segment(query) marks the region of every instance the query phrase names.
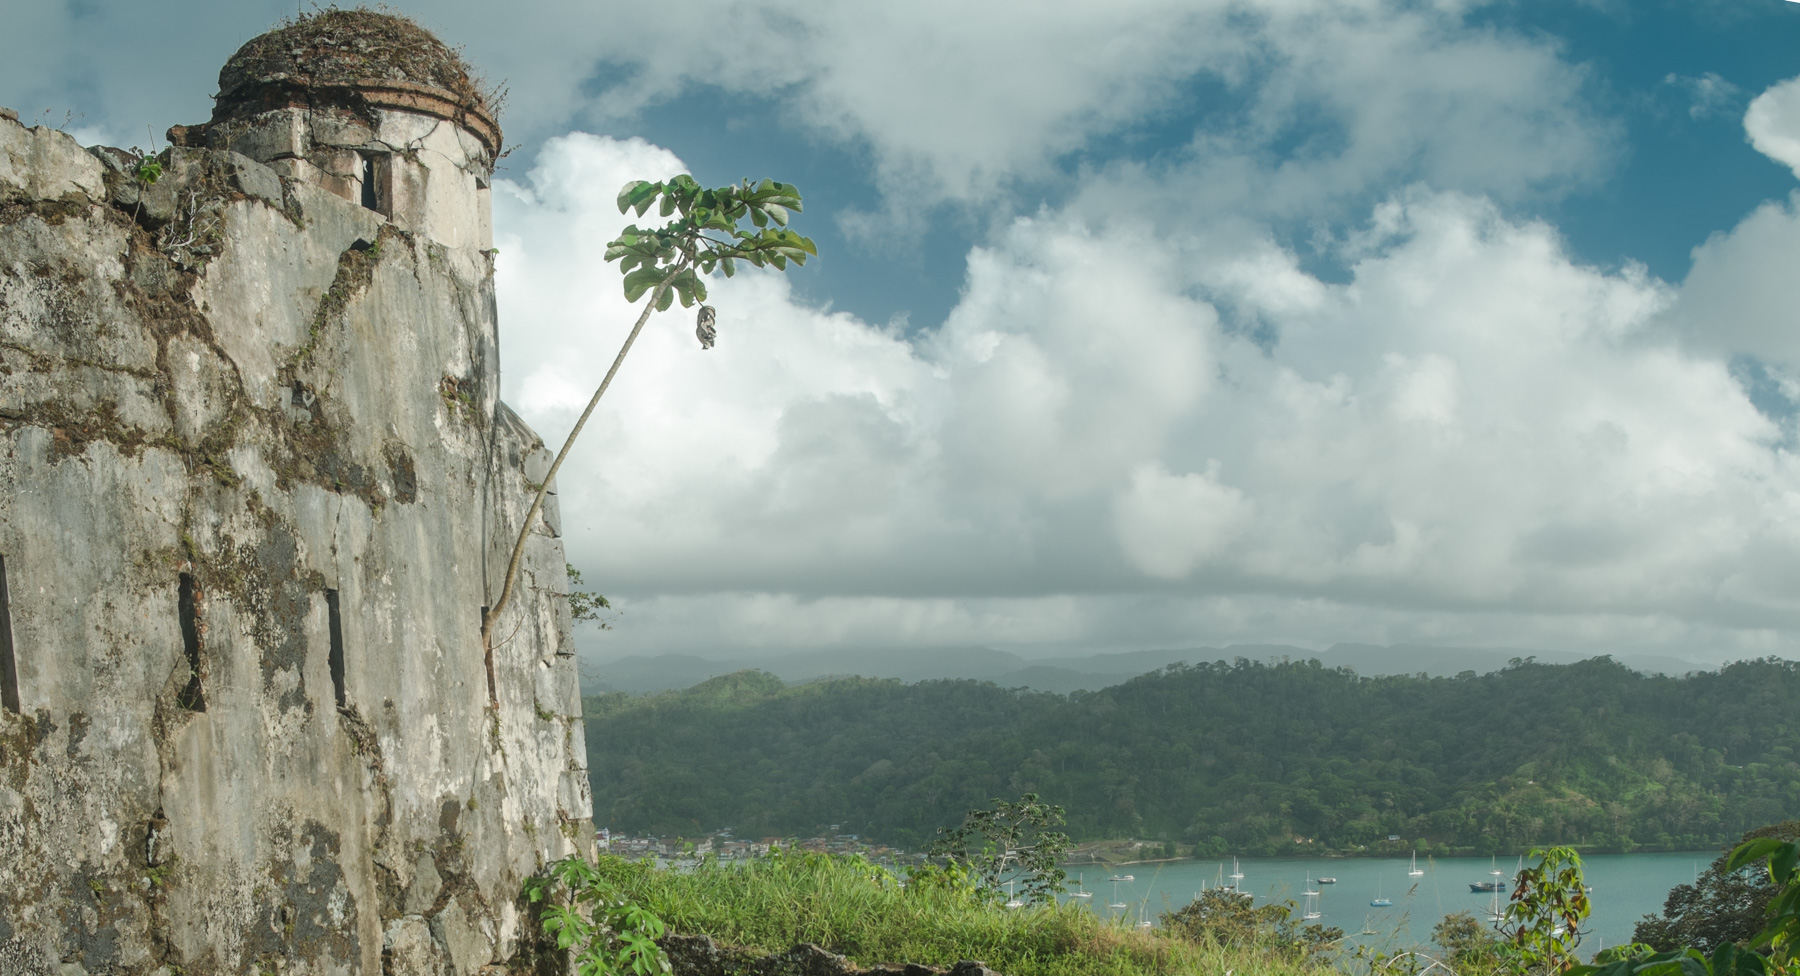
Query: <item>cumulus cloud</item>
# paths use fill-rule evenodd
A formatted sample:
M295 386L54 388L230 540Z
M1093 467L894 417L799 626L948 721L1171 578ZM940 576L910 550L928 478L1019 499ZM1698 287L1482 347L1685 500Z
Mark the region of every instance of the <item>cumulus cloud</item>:
M1800 191L1793 191L1785 200L1765 201L1727 231L1715 233L1692 251L1693 263L1676 307L1667 318L1670 325L1692 347L1723 355L1749 356L1774 366L1791 377L1800 376L1800 335L1794 328L1793 310L1800 305L1800 286L1791 271L1800 261ZM1747 137L1755 149L1800 173L1800 77L1776 83L1751 102L1743 119Z
M1445 0L1126 0L1108 5L1012 1L972 5L941 0L864 7L785 0L723 6L691 0L646 4L607 0L577 8L526 0L508 14L533 31L493 31L491 5L451 0L412 12L511 91L504 120L513 138L532 142L576 123L628 126L673 98L699 89L759 99L756 125L776 124L869 158L879 220L856 212L838 216L852 230L915 218L921 203L946 201L1008 212L1011 189L1067 181L1072 158L1115 159L1122 135L1181 118L1197 124L1192 152L1206 164L1189 189L1235 200L1262 199L1293 214L1334 195L1363 192L1383 178L1426 179L1440 187L1498 194L1557 193L1604 170L1615 131L1579 101L1585 72L1565 62L1554 41L1472 22L1482 3ZM207 114L217 66L242 42L268 28L281 11L249 5L200 18L166 16L114 0L84 6L28 5L0 48L0 94L84 111L93 137L135 142Z
M1296 8L1271 15L1263 28L1271 61L1255 81L1243 113L1198 130L1184 149L1156 160L1113 160L1079 188L1070 207L1088 220L1103 221L1116 212L1153 215L1164 231L1247 219L1214 235L1231 252L1254 240L1267 222L1320 226L1360 220L1369 203L1412 181L1511 203L1557 198L1594 183L1609 172L1623 134L1620 125L1595 113L1582 95L1587 71L1564 61L1552 45L1492 31L1474 30L1444 11L1369 5L1318 12Z
M1205 472L1175 476L1153 462L1134 470L1128 487L1114 501L1119 543L1131 564L1148 577L1179 580L1190 575L1197 566L1217 558L1251 518L1253 508L1242 492L1218 481L1219 463L1210 461Z
M1069 153L1117 154L1106 140L1143 123L1194 112L1195 82L1209 83L1196 152L1221 159L1208 179L1255 180L1254 170L1290 152L1294 162L1273 176L1288 207L1304 206L1302 186L1329 193L1363 189L1382 175L1432 179L1439 186L1507 194L1552 190L1602 172L1617 130L1580 103L1585 72L1564 62L1554 43L1469 23L1476 2L1403 3L1387 0L1137 0L1109 5L1005 2L972 5L941 0L869 7L782 1L728 7L674 0L654 6L604 2L535 39L528 53L477 40L477 54L533 99L513 102L512 117L530 131L564 120L572 103L588 121L626 121L685 91L708 89L772 99L788 123L812 136L869 153L888 219L909 216L921 198L991 206L1019 183L1053 178ZM474 12L455 5L433 13L461 27Z
M1744 119L1745 130L1752 146L1760 152L1800 173L1800 76L1771 86L1750 103Z
M1749 355L1800 370L1800 335L1795 330L1794 311L1800 304L1800 285L1790 272L1800 264L1800 192L1783 201L1769 201L1759 206L1729 231L1715 234L1693 251L1693 263L1672 320L1692 346L1727 355Z
M754 274L719 282L720 345L703 353L680 315L654 320L561 481L571 555L627 609L614 648L876 641L882 643L1125 641L1173 645L1204 635L1259 639L1450 639L1480 632L1487 641L1716 638L1738 648L1788 640L1800 608L1777 582L1800 568L1800 502L1779 427L1754 409L1721 357L1691 350L1656 327L1676 293L1634 266L1611 272L1573 262L1551 226L1513 219L1483 198L1414 187L1381 204L1341 246L1351 279L1335 284L1307 276L1291 254L1253 235L1236 252L1197 232L1169 233L1121 212L1094 223L1064 211L1036 214L970 254L962 300L942 327L910 337L796 302L780 276ZM596 251L620 223L610 197L627 178L680 168L677 159L641 143L575 136L553 142L527 184L500 186L501 293L508 395L548 437L560 435L628 325L630 313ZM1230 325L1219 309L1271 323L1278 340L1258 342Z

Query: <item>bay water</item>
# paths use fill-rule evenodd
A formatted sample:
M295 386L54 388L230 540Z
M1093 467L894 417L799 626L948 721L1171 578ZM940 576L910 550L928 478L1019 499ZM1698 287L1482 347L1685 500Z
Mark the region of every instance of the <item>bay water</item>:
M1520 857L1516 854L1503 858L1418 858L1419 876L1409 876L1411 860L1379 858L1321 858L1241 859L1237 863L1244 876L1239 889L1256 895L1256 905L1293 900L1296 916L1304 909L1307 879L1319 893L1320 924L1343 929L1352 943L1397 948L1426 945L1437 922L1448 914L1467 909L1483 920L1496 902L1493 895L1472 893L1469 884L1494 880L1489 871L1499 870L1508 890L1499 894L1498 906L1505 907ZM1702 852L1589 855L1581 859L1593 909L1580 948L1584 960L1601 948L1629 941L1635 923L1646 914L1659 913L1672 886L1691 882L1720 852ZM1110 869L1089 864L1067 866L1071 892L1079 879L1093 897L1083 901L1099 914L1155 922L1160 914L1185 906L1203 889L1231 883L1232 859L1186 860L1128 865ZM1392 901L1392 907L1370 906L1378 897ZM1110 882L1113 874L1133 876L1131 881ZM1335 884L1317 884L1321 877L1336 878Z

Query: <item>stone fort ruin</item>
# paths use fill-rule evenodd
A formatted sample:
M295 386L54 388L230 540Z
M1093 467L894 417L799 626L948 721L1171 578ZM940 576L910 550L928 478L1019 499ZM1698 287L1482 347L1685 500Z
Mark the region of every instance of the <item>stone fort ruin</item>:
M520 587L485 654L479 627L549 456L536 436L500 401L488 183L501 141L493 107L458 55L409 20L365 11L324 10L250 41L225 64L211 122L170 130L171 147L154 158L96 147L0 111L0 973L12 974L466 974L501 971L530 947L519 884L548 860L591 849L593 829L555 496L532 531Z

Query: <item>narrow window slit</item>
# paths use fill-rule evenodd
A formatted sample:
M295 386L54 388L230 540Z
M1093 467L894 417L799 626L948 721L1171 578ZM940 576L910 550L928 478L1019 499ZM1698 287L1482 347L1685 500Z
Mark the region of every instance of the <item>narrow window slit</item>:
M192 574L182 573L179 578L178 611L185 655L190 668L190 680L178 697L178 704L187 710L203 712L207 709L202 679L200 607L202 595Z
M368 156L363 159L362 171L361 204L365 209L380 211L379 199L376 186L376 163L373 156Z
M328 612L329 640L329 668L337 707L341 709L348 706L345 680L345 654L340 611L339 592L328 588L325 592Z
M7 587L5 558L0 555L0 707L15 714L21 713L21 709L14 644L10 616L10 605Z

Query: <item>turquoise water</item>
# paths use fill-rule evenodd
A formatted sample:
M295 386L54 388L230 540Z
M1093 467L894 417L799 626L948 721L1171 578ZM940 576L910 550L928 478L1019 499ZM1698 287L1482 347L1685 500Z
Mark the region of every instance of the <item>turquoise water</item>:
M1466 909L1484 917L1493 895L1471 893L1468 884L1490 880L1490 869L1503 870L1509 889L1499 897L1502 905L1511 893L1511 877L1519 861L1516 855L1493 862L1486 858L1419 858L1420 877L1408 877L1408 859L1339 858L1241 859L1242 890L1256 894L1258 904L1291 899L1300 907L1306 878L1335 877L1338 883L1320 886L1320 924L1338 927L1364 943L1403 946L1428 943L1432 927L1445 915ZM1582 943L1582 956L1629 939L1634 925L1644 914L1659 913L1671 886L1690 882L1719 852L1590 855L1582 859L1593 908ZM1122 866L1115 873L1133 875L1135 880L1114 884L1105 880L1115 872L1091 865L1070 866L1071 891L1079 875L1094 896L1086 902L1103 916L1124 914L1155 921L1158 915L1188 903L1202 887L1215 887L1222 876L1233 873L1231 859ZM1369 906L1378 895L1394 902L1390 909ZM1112 902L1125 902L1123 911L1109 908Z

